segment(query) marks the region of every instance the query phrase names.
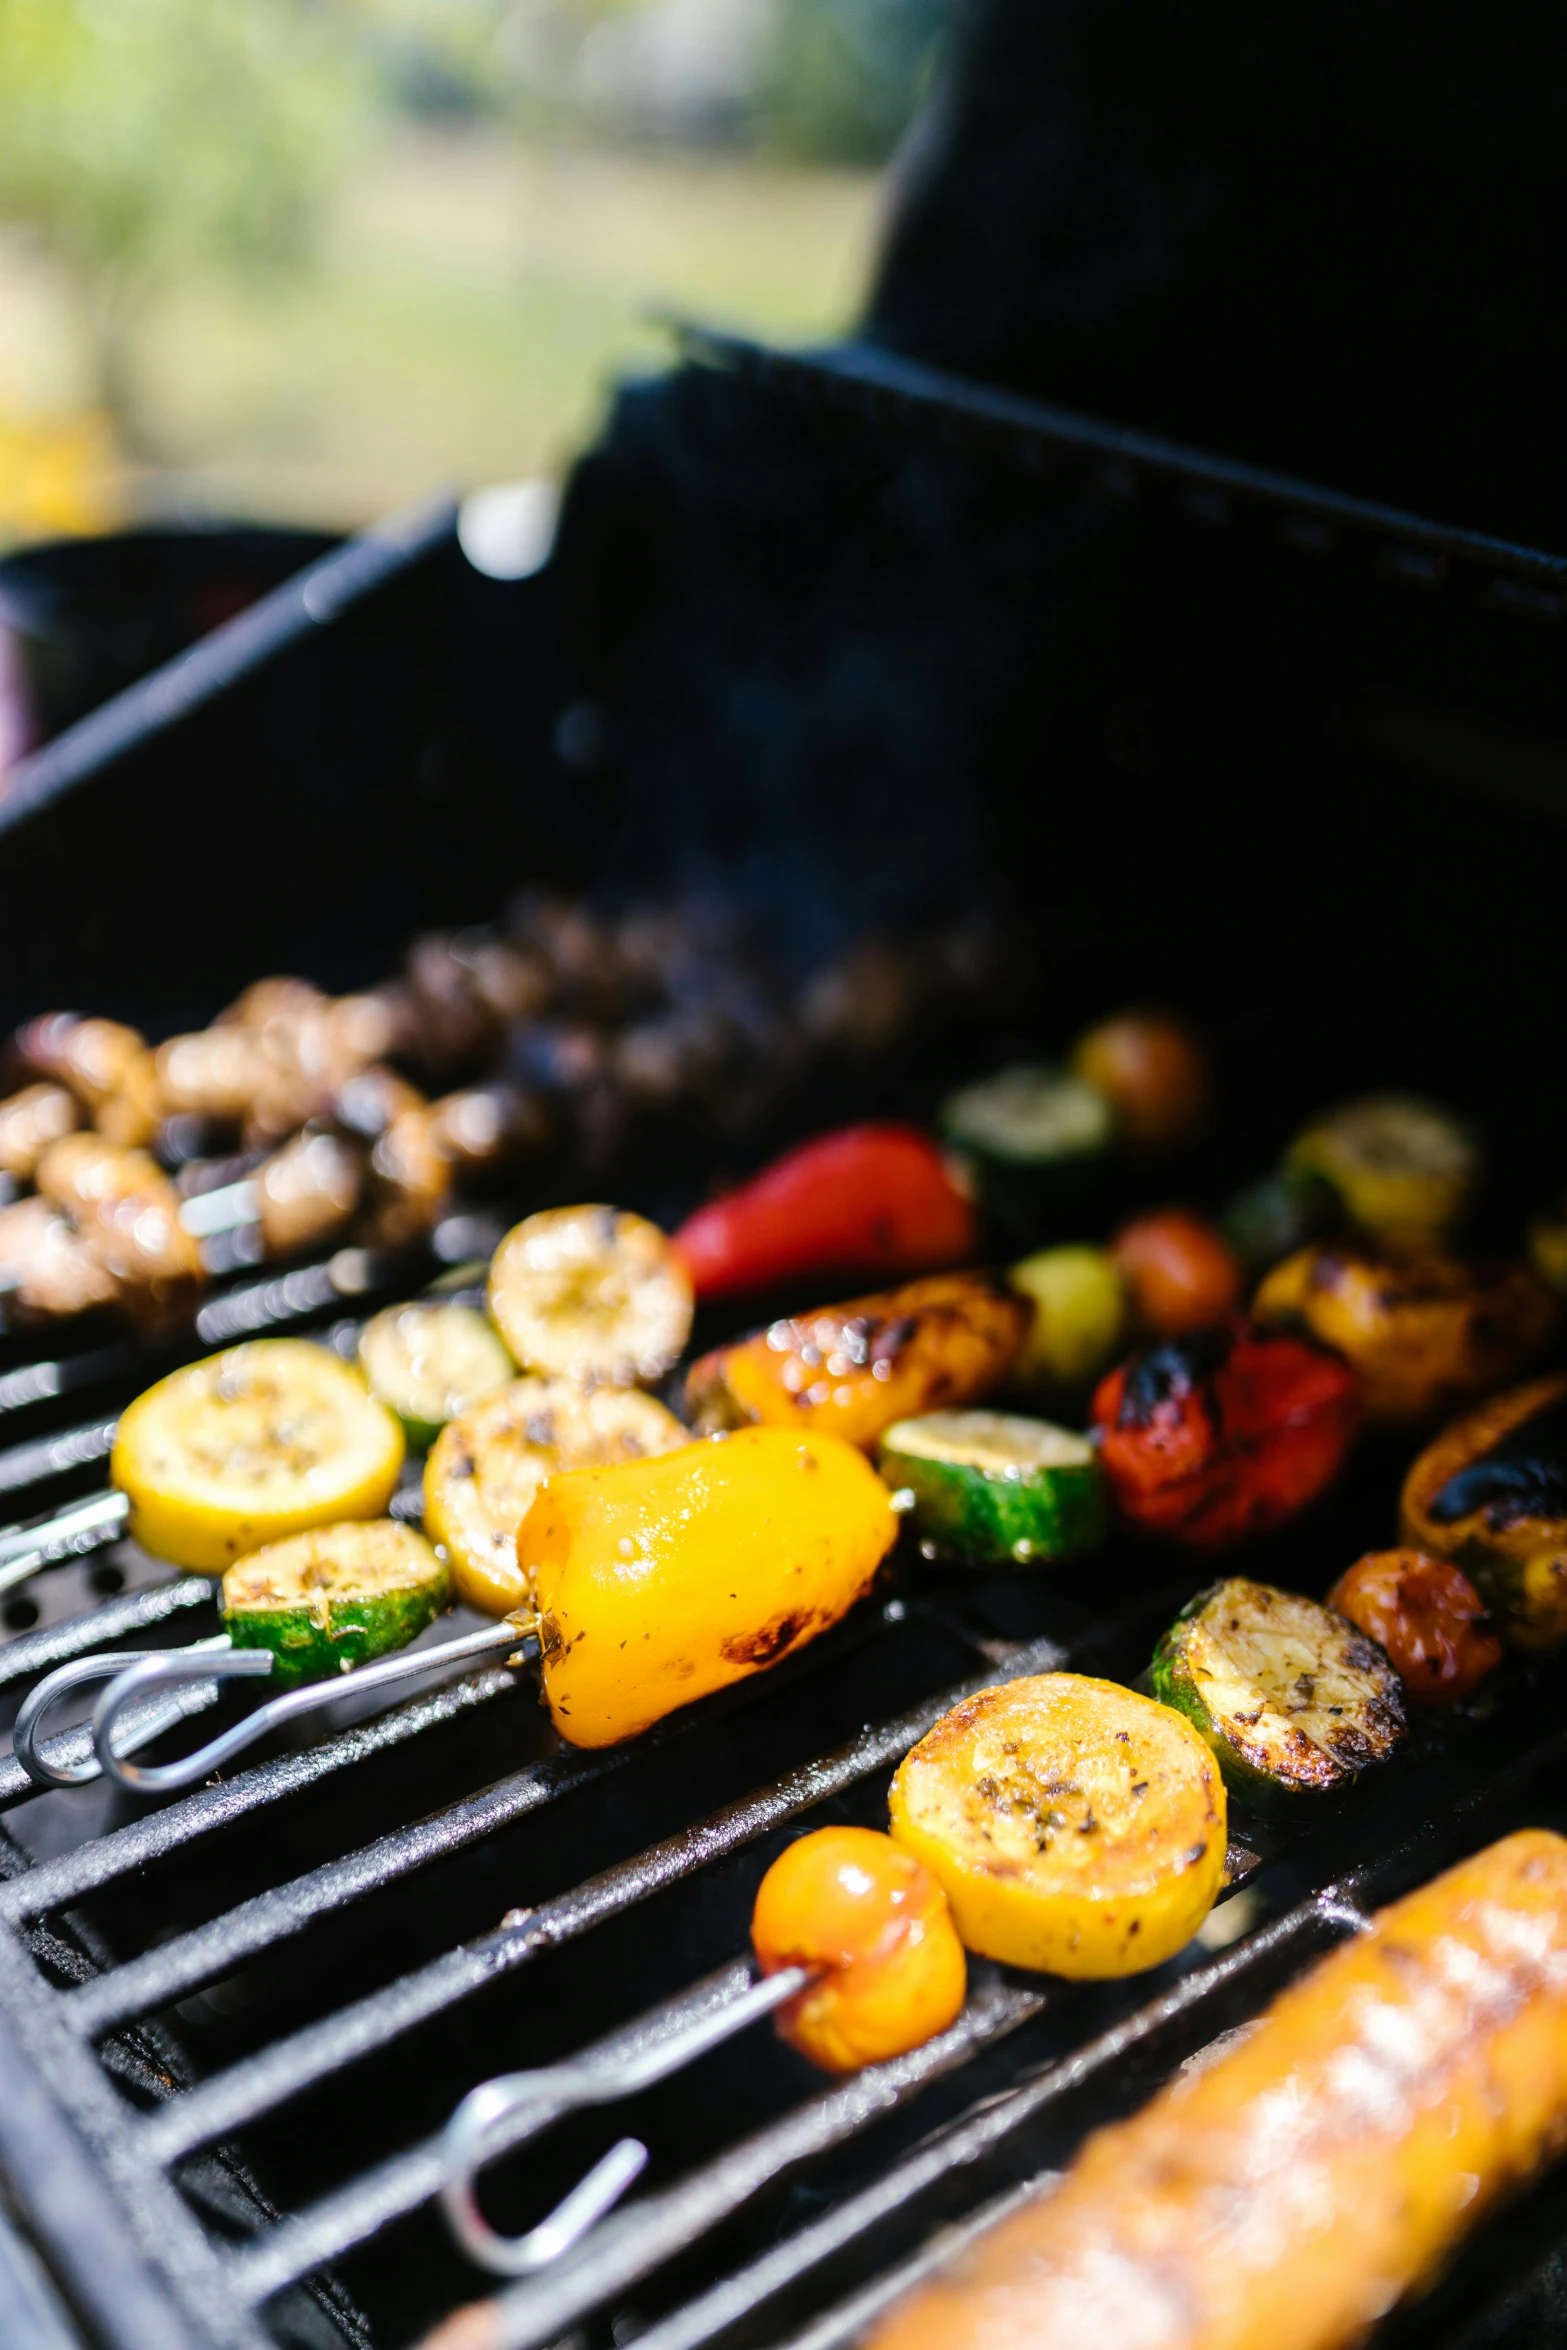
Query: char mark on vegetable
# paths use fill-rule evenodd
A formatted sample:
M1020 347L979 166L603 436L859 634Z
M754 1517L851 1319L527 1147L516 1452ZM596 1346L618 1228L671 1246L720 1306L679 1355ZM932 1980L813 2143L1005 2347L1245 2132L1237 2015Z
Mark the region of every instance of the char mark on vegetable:
M1496 1532L1525 1519L1553 1520L1567 1517L1567 1396L1556 1398L1504 1436L1490 1450L1454 1473L1431 1500L1427 1513L1436 1524L1450 1525L1485 1509L1489 1528Z

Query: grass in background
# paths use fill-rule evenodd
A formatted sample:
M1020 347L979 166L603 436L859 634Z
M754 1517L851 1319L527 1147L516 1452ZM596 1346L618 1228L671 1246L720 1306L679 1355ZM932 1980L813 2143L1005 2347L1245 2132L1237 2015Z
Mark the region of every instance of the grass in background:
M670 347L645 317L659 303L791 338L833 333L851 322L860 301L876 235L878 174L658 153L524 152L498 134L402 135L345 191L315 265L271 284L189 280L155 307L139 331L135 359L142 408L156 430L151 462L126 481L126 504L144 511L202 510L345 526L397 508L435 488L559 470L592 430L610 380L629 366L663 363Z

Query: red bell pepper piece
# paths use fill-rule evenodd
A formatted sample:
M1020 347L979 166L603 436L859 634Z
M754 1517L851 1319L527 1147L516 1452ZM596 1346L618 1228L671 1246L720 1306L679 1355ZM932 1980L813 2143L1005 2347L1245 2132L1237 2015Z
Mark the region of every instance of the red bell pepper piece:
M1360 1422L1360 1406L1354 1375L1340 1359L1294 1338L1237 1324L1185 1334L1132 1359L1103 1380L1093 1400L1103 1465L1122 1519L1200 1549L1221 1549L1279 1526L1317 1496L1337 1473Z
M800 1278L856 1273L905 1274L960 1263L976 1254L977 1222L971 1199L934 1143L915 1129L893 1124L863 1124L818 1137L793 1149L742 1186L699 1209L674 1236L675 1247L687 1265L698 1298L707 1299Z

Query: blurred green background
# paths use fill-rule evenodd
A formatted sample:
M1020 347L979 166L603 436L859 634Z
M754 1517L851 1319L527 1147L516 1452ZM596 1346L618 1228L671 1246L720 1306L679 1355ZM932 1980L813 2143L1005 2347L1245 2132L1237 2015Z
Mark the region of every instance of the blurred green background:
M874 255L885 166L928 90L954 0L0 0L0 542L180 513L228 513L348 527L439 487L556 472L591 429L611 376L666 349L647 313L660 303L798 338L838 330L853 317Z

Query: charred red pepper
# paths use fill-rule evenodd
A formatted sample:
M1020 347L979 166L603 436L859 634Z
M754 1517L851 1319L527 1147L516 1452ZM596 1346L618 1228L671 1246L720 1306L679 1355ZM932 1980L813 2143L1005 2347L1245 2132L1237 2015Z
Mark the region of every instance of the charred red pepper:
M816 1138L792 1150L739 1188L699 1209L675 1234L674 1244L688 1267L698 1298L706 1299L773 1285L790 1279L853 1273L910 1273L958 1263L977 1254L977 1223L972 1201L936 1144L915 1129L893 1124L862 1124Z
M1488 1628L1489 1616L1480 1595L1459 1568L1410 1547L1365 1555L1341 1577L1329 1593L1326 1603L1379 1643L1402 1678L1411 1701L1427 1708L1451 1704L1465 1697L1502 1660L1502 1641Z
M1360 1422L1355 1376L1340 1361L1294 1338L1264 1333L1240 1323L1185 1334L1134 1358L1103 1380L1093 1401L1105 1469L1120 1516L1131 1524L1205 1550L1227 1547L1280 1525L1317 1496L1337 1473Z

